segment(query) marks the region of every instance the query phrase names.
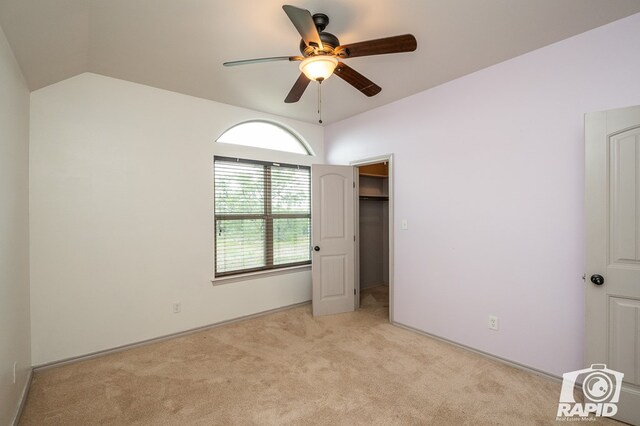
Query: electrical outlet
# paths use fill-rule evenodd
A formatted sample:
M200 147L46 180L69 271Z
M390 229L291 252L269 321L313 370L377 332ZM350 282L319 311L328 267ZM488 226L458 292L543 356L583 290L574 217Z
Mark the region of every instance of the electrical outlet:
M499 325L498 318L499 317L490 315L489 317L488 324L488 328L492 330L498 331Z
M180 302L176 302L172 304L172 311L175 315L176 314L181 312L181 304Z
M16 384L16 376L17 362L14 362L13 365L13 384Z
M401 230L408 230L408 223L407 219L403 219L401 222Z

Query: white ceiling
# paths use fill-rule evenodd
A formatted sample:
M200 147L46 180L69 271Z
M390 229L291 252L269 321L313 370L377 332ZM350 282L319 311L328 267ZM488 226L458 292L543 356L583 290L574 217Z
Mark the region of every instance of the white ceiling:
M331 78L323 84L323 113L325 123L330 123L402 98L491 65L635 13L640 12L640 0L278 0L0 0L0 21L32 91L87 71L239 106L311 122L316 122L317 89L311 84L299 103L286 105L283 101L299 73L297 63L275 62L227 68L221 65L225 61L271 56L297 55L300 37L281 8L283 1L308 10L327 14L331 21L326 31L336 34L343 44L407 33L415 34L418 44L416 52L351 59L345 62L381 86L383 92L372 98L367 98L338 78Z

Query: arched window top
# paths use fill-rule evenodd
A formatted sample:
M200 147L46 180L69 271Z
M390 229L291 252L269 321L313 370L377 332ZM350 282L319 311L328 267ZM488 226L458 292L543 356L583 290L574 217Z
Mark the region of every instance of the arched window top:
M216 142L240 145L288 152L305 155L312 155L311 151L299 136L295 134L290 130L279 124L273 122L260 120L254 120L240 123L230 128L221 135Z

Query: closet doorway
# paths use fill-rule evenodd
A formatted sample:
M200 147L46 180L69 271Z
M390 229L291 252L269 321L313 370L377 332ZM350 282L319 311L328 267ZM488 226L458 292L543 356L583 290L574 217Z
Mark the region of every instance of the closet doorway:
M356 213L355 227L356 231L356 280L355 285L356 289L355 308L383 308L388 311L389 319L393 323L393 225L392 156L388 155L351 163L355 167Z

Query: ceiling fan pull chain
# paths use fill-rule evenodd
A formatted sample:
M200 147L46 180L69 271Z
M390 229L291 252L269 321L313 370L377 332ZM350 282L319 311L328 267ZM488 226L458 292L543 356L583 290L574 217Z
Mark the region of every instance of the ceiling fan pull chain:
M319 120L319 124L322 124L322 114L321 109L322 105L321 92L321 87L322 81L318 81L318 108Z

